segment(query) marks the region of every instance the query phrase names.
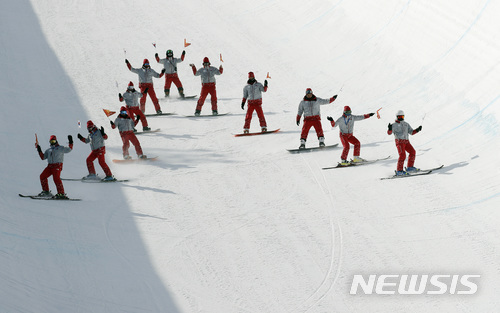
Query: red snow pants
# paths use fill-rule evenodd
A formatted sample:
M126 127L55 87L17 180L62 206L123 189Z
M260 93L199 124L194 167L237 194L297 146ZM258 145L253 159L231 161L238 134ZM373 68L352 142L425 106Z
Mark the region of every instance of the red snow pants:
M397 171L403 171L404 162L406 158L406 152L410 153L409 154L407 165L407 167L413 167L414 165L415 158L416 154L415 150L409 141L410 140L404 139L396 139L395 141L399 156L397 166Z
M153 83L140 83L139 86L142 94L146 90L144 89L148 88L148 94L150 97L154 105L156 111L160 110L160 105L155 93ZM141 97L140 102L140 110L145 113L145 104L147 99L147 95L146 94Z
M320 116L318 115L314 116L304 117L304 122L301 134L301 139L306 140L310 129L312 127L314 127L318 138L323 137L324 137Z
M360 143L358 139L351 133L339 133L341 142L344 148L341 155L341 159L343 160L347 160L347 158L350 148L350 144L354 144L354 151L353 156L359 156L360 154Z
M130 146L130 142L134 145L137 155L140 156L143 154L142 149L138 140L136 136L133 131L123 131L125 132L120 132L120 134L123 144L122 150L123 152L123 156L128 156L129 152L128 151Z
M255 100L249 100L248 103L246 116L245 118L244 129L248 129L250 128L250 124L252 119L253 111L256 111L260 124L261 127L267 127L266 121L264 115L262 108L262 99L257 99Z
M173 82L177 88L183 88L182 83L181 83L177 73L173 73L171 74L165 74L165 84L164 89L170 89L170 87L172 83Z
M135 121L135 119L137 115L139 116L143 127L147 127L148 125L147 119L146 118L144 114L137 105L134 107L127 107L127 111L130 118Z
M208 94L212 95L211 96L212 111L216 111L217 109L217 102L216 87L215 83L203 83L202 86L200 97L197 103L196 110L200 112L203 105Z
M40 179L43 192L44 191L49 191L48 179L52 174L55 185L57 189L57 193L64 194L64 189L63 184L60 177L63 166L63 163L54 163L52 164L48 164L48 165L40 175Z
M112 176L112 174L108 166L105 161L105 147L102 147L95 150L92 150L88 157L87 156L86 163L88 168L89 174L96 174L95 168L93 164L93 161L97 158L99 163L106 175L107 176Z

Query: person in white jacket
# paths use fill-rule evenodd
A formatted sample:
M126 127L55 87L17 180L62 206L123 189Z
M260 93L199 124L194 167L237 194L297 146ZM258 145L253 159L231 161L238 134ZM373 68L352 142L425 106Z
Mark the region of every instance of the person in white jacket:
M267 132L267 125L262 108L262 92L266 92L268 88L268 84L267 80L264 81L264 85L256 81L255 76L253 72L248 72L248 79L247 84L243 90L243 97L241 107L244 111L244 106L246 101L248 100L247 112L246 114L244 126L244 133L249 133L250 125L253 113L253 111L256 111L260 124L262 132Z
M59 145L56 136L52 135L49 141L51 147L44 152L42 152L40 145L36 144L36 148L39 155L42 160L48 159L48 165L40 175L40 180L42 188L42 192L37 196L44 197L53 197L59 199L69 199L65 193L63 184L60 177L63 166L64 154L71 152L73 147L73 139L71 135L68 135L69 145L68 147ZM48 177L52 176L57 189L57 193L54 197L49 190Z
M396 114L396 119L394 123L388 123L388 129L387 134L389 135L394 134L395 139L395 143L398 151L399 156L397 165L396 176L406 175L410 172L417 172L420 170L414 167L414 164L416 156L416 152L409 140L409 134L414 135L422 130L422 125L414 129L404 120L405 115L403 110L399 110ZM410 153L409 154L406 171L403 170L404 162L406 158L406 152Z
M158 100L156 96L153 84L153 77L158 78L162 78L165 72L165 69L162 70L160 74L150 67L149 59L143 59L143 64L141 68L134 68L126 58L125 63L130 71L137 74L139 79L139 87L143 95L140 101L140 109L144 114L145 110L145 105L148 93L153 102L157 115L162 113L160 105Z
M163 64L165 71L165 82L164 89L165 97L169 97L171 84L174 83L178 89L179 94L181 98L185 98L184 93L183 86L178 76L177 69L177 64L183 62L186 52L182 50L181 58L174 58L172 50L166 50L166 58L160 60L158 53L155 54L155 58L158 63Z
M130 142L134 145L138 158L146 158L146 156L144 155L139 141L134 133L134 127L138 122L138 120L133 120L128 114L127 108L123 105L120 109L120 113L117 117L114 122L110 121L112 129L118 128L123 143L122 150L124 159L131 159L129 152Z
M305 149L305 145L310 128L313 127L315 128L318 138L320 147L325 147L323 130L322 128L320 114L320 105L328 104L334 102L338 95L335 95L329 99L324 99L316 97L313 93L311 88L306 88L306 94L301 102L300 102L296 119L297 126L301 125L300 124L301 116L304 115L304 122L301 134L300 140L300 144L299 149Z
M372 113L361 115L351 115L351 109L349 106L345 106L342 116L335 121L329 115L327 118L331 123L332 127L339 126L339 134L341 142L343 146L343 150L341 156L341 165L348 166L350 162L347 161L347 157L350 149L350 144L354 145L353 162L358 163L366 161L360 157L360 149L361 145L359 141L353 134L354 122L366 119L374 115L376 113Z
M215 75L220 75L223 73L223 69L222 65L218 68L211 66L208 57L203 58L203 67L197 70L194 64L189 64L192 68L193 74L201 77L201 81L202 87L200 97L197 102L196 110L195 111L195 116L199 116L201 112L202 107L209 92L211 96L212 112L213 115L218 115L216 85Z

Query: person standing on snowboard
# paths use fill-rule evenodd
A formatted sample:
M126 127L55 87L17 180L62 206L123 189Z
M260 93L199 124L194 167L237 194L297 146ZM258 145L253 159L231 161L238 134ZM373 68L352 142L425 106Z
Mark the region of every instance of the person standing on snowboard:
M200 97L197 102L196 110L195 111L195 116L199 116L201 112L202 107L209 92L211 96L212 114L214 115L218 115L217 101L216 86L216 82L215 75L221 75L223 72L223 68L221 64L219 69L209 65L211 64L207 56L203 60L203 67L197 70L194 64L189 64L192 68L193 74L201 77L201 81L202 87Z
M320 105L328 104L334 102L338 95L335 95L329 99L317 98L313 93L311 88L306 88L306 94L301 102L300 102L296 119L297 126L299 126L302 115L304 115L304 122L301 134L299 149L305 149L305 145L310 128L313 127L315 128L318 138L320 147L325 147L323 130L322 128L320 114Z
M123 95L119 92L119 101L121 102L125 101L127 108L129 118L135 119L135 114L140 119L143 127L143 131L148 131L152 129L148 127L148 123L146 117L139 107L139 103L138 101L141 97L145 97L147 95L149 88L145 88L144 93L139 92L135 90L133 82L130 81L126 91ZM135 127L134 130L135 132Z
M99 129L95 126L90 119L87 123L87 127L89 134L87 138L83 137L79 132L77 137L84 143L90 143L91 150L92 150L88 157L87 156L86 162L89 173L90 174L82 179L98 179L93 162L97 158L100 165L105 173L106 177L102 181L114 181L115 179L112 174L105 160L105 153L106 153L104 141L109 137L105 134L103 126Z
M40 145L36 144L36 148L39 155L42 160L48 159L48 165L40 175L40 180L42 188L42 192L37 195L41 197L53 197L49 189L48 181L48 177L52 176L57 189L57 193L53 198L62 199L69 199L65 193L62 181L60 177L63 166L64 154L72 151L73 145L73 139L71 135L68 135L69 144L68 147L60 146L55 135L52 135L49 141L51 147L44 152L42 152Z
M122 106L120 109L120 113L113 123L111 120L110 122L112 129L118 128L123 144L122 150L124 159L131 159L128 151L131 141L134 146L137 154L139 158L147 158L143 154L142 149L138 140L134 132L134 127L138 122L138 120L135 121L128 116L126 107Z
M407 175L413 172L418 172L420 169L414 167L414 165L416 154L415 150L411 144L409 140L409 134L414 135L422 130L422 125L414 129L404 120L404 115L405 115L403 110L399 110L396 114L396 118L395 123L388 123L388 135L394 134L395 139L395 143L398 151L399 156L397 165L396 176ZM406 158L406 152L410 153L409 154L406 171L403 170L404 162Z
M361 115L351 115L351 109L348 105L344 107L343 115L334 121L332 117L328 116L327 118L331 123L332 127L339 126L339 134L341 142L343 146L343 150L341 156L341 165L345 166L349 165L350 162L347 161L347 157L350 149L350 144L354 144L353 163L360 163L366 161L360 157L360 143L358 139L353 135L353 130L355 121L363 120L368 118L374 115L376 113L372 113Z
M186 52L182 50L181 58L173 58L173 50L166 50L166 58L160 60L158 53L155 54L155 58L158 63L163 64L165 71L165 82L164 89L165 97L169 97L170 89L172 82L175 84L178 89L179 94L181 98L184 98L183 86L178 76L177 71L177 64L182 62L184 60Z
M264 85L256 81L255 77L253 72L248 72L248 79L247 84L243 90L243 97L241 107L244 111L244 106L246 101L248 100L248 106L244 126L244 133L247 134L249 133L250 125L253 113L254 109L255 110L259 119L260 124L262 132L267 132L267 126L266 122L262 108L262 92L266 92L268 88L268 84L267 80L264 81Z
M140 109L144 114L145 110L145 105L147 98L148 93L153 103L157 114L161 114L162 112L157 98L154 90L153 81L152 77L160 78L164 75L165 69L161 70L161 75L151 68L148 59L143 59L143 66L140 68L133 68L130 63L126 58L125 63L130 71L137 74L139 78L139 87L143 95L140 101ZM145 92L147 88L147 93Z

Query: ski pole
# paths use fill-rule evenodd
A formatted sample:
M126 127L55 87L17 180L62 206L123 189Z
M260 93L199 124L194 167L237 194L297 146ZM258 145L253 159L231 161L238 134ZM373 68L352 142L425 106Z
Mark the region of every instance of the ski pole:
M423 124L423 122L426 116L426 113L424 113L424 115L422 119L421 124Z

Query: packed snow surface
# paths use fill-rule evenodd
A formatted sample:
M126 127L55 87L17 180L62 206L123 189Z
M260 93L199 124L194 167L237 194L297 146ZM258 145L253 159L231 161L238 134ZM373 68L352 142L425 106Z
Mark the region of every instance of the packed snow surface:
M0 12L0 83L2 116L0 143L0 312L378 312L494 312L499 309L500 261L499 99L500 1L422 1L264 0L248 1L124 1L4 0ZM163 58L170 48L178 58L185 49L187 58L177 67L186 95L200 95L200 78L193 76L189 63L199 66L206 55L214 66L224 66L224 74L217 76L218 112L231 114L214 118L185 118L194 112L196 100L179 100L173 84L170 98L159 101L163 111L177 115L149 118L149 126L162 132L138 136L145 154L159 157L157 162L124 165L111 162L122 157L122 141L101 109L119 110L118 93L124 93L129 80L137 86L137 75L126 69L125 58L138 68L146 57L158 73L162 67L153 59L156 52ZM130 181L105 185L65 181L66 194L82 202L37 201L17 196L41 192L39 177L47 162L40 160L35 149L35 133L44 151L53 133L64 146L70 133L75 140L73 151L65 156L62 178L78 178L88 174L85 160L91 148L76 139L77 134L88 135L85 126L89 118L108 133L106 160L116 178ZM361 155L364 159L391 158L374 164L343 169L321 170L340 161L341 148L293 155L285 150L298 147L301 128L295 124L297 107L308 87L321 99L338 94L336 102L320 107L327 145L339 143L338 128L331 129L326 116L339 117L347 104L356 115L379 111L381 117L356 122L354 134L362 142ZM349 295L353 276L361 274L478 274L476 295ZM417 151L416 166L425 169L445 164L444 168L429 175L407 179L379 180L393 174L398 159L393 136L387 135L387 127L399 109L405 110L405 120L415 128L422 125L423 130L409 139ZM270 88L263 96L263 107L269 129L282 128L278 134L237 138L232 135L242 132L245 113L239 105L250 70L261 83L267 78ZM162 98L164 78L154 80L156 94ZM310 130L307 146L318 145L314 129ZM250 131L259 131L258 118L254 115ZM211 114L209 96L201 114ZM146 113L154 113L151 99L147 99ZM105 176L96 160L98 175Z

